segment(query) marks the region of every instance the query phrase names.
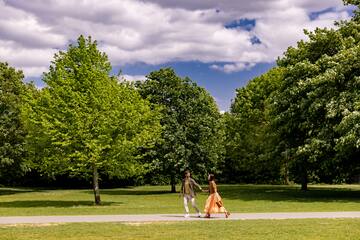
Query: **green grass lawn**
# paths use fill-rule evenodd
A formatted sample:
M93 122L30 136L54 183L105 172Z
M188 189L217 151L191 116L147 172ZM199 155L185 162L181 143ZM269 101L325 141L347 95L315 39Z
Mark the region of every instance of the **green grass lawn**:
M45 240L64 239L90 240L109 239L133 240L138 239L147 239L152 240L159 239L186 240L216 239L220 240L224 239L261 240L301 240L305 239L310 240L358 240L360 235L360 219L303 219L299 220L271 220L223 221L179 222L149 223L138 224L132 223L77 223L54 225L48 224L36 225L0 226L0 239L4 240L29 239L41 239Z
M169 193L169 186L143 186L143 187L108 189L101 190L102 206L93 206L93 192L90 190L53 190L18 188L0 188L0 216L50 215L113 214L139 214L162 213L183 213L182 199L176 194ZM219 185L218 189L223 198L225 206L230 212L290 212L313 211L360 211L360 185L310 185L308 193L301 191L298 186L260 185ZM206 193L199 193L197 199L197 204L202 209L204 205L207 195Z

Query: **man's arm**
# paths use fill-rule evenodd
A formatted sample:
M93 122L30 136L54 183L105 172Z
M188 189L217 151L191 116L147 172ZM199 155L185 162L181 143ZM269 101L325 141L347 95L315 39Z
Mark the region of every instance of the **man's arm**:
M184 192L184 180L182 180L181 188L180 192L181 190L180 194L183 194Z
M193 179L192 178L193 185L195 185L201 192L202 190L202 189L200 185L196 183L197 182Z

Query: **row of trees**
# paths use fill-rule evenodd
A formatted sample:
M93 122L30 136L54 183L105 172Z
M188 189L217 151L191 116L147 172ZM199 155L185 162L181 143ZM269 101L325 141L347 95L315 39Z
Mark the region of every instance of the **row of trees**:
M142 179L143 183L170 183L173 192L183 170L190 168L199 179L204 179L207 172L216 172L224 182L302 182L302 188L306 189L308 181L335 182L346 182L360 172L359 160L360 136L360 44L360 14L356 13L352 20L337 23L338 29L319 29L307 33L309 40L299 42L297 47L290 47L274 68L249 82L247 86L238 90L229 112L221 116L214 100L206 90L198 86L191 79L178 77L172 69L161 69L148 75L146 81L133 83L119 80L119 76L111 76L111 66L106 55L98 50L96 42L82 36L64 52L57 53L48 71L42 77L47 86L38 90L33 84L23 84L23 73L5 64L0 62L0 181L9 184L27 172L52 178L60 176L72 177L92 182L96 204L100 204L99 180Z
M43 74L43 80L47 86L39 90L31 84L24 85L22 73L10 67L5 63L1 64L1 142L0 151L1 169L0 178L4 181L13 181L15 176L19 176L28 170L35 171L48 177L67 176L88 180L92 180L96 205L100 204L99 179L124 179L146 176L151 180L153 176L162 176L162 182L170 178L173 193L180 174L187 168L193 169L201 176L214 169L221 158L221 140L220 115L215 102L208 92L188 79L178 77L172 69L163 69L149 74L147 81L134 84L119 80L118 76L111 76L111 66L106 55L98 50L94 40L80 36L75 45L70 45L67 51L56 54L48 72Z

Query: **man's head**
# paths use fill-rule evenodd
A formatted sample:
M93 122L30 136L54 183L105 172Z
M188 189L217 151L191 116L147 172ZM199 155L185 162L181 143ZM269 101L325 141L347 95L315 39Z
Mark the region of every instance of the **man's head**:
M187 170L184 172L184 176L188 178L189 178L191 174L189 170Z

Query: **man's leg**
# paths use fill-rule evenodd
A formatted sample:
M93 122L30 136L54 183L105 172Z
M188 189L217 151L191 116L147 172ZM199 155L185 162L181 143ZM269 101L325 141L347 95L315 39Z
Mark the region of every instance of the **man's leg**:
M196 205L195 198L194 196L192 199L191 197L191 202L193 207L196 211L199 217L201 217L201 215L200 211Z
M185 217L189 217L189 210L188 206L189 196L188 195L184 195L183 199L184 203L185 213Z

